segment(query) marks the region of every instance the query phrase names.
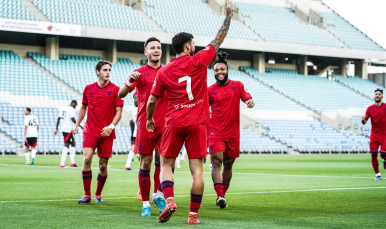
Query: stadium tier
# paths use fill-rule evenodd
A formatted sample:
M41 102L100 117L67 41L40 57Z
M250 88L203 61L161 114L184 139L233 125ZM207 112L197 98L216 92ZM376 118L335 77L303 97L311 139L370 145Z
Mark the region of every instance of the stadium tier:
M37 63L74 89L80 93L82 93L85 86L92 83L96 81L97 77L95 73L95 63L100 60L102 60L102 57L92 56L88 56L68 55L60 54L60 60L50 60L47 56L43 56L39 53L29 53L28 55L34 59ZM136 64L135 64L128 59L118 59L116 64L113 65L112 70L112 74L111 81L120 87L124 83L131 72L141 66ZM134 101L131 95L125 98L125 105L134 105ZM78 74L68 74L68 69L72 69Z
M240 152L244 152L265 153L288 153L287 146L278 142L268 138L262 135L258 135L257 133L253 132L249 129L242 129L240 132L241 137L240 140Z
M286 43L304 45L309 45L327 47L341 48L341 46L316 26L303 24L301 22L296 16L283 6L281 7L269 5L264 5L250 2L232 1L242 10L242 14L249 17L241 20L258 35L265 40L271 42Z
M260 73L256 70L250 67L243 67L242 69L246 71L251 76L290 98L302 105L319 113L331 109L343 109L353 107L357 107L364 108L372 104L371 100L366 99L342 85L323 77L312 75L305 76L305 75L298 74L297 70L271 69L267 68L265 73Z
M73 99L71 93L67 91L30 64L28 62L11 51L0 51L0 66L11 70L2 77L2 82L0 85L0 94L1 96L0 101L6 102L19 103L23 100L25 104L29 104L41 106L48 101L52 101L56 100L58 104L68 103L68 101Z
M332 76L335 81L339 82L344 85L370 99L373 100L374 94L375 89L379 88L385 91L386 91L386 89L378 84L375 83L369 80L365 80L360 78L357 76L353 76L344 77L341 75L334 74Z
M168 33L172 33L174 34L183 31L191 33L197 36L206 36L215 37L220 26L222 25L224 18L223 16L218 16L213 14L211 9L204 4L201 0L155 0L147 0L145 3L153 8L145 8L143 11ZM238 24L233 22L232 25L228 33L227 38L250 40L255 40L255 38L251 35Z
M84 0L80 1L72 0L30 0L50 21L58 23L75 24L92 27L98 27L120 29L127 30L148 31L152 32L155 30L135 12L132 7L112 5L110 0Z
M24 4L19 0L0 0L0 18L16 19L21 20L38 21L38 20L32 12L28 10Z

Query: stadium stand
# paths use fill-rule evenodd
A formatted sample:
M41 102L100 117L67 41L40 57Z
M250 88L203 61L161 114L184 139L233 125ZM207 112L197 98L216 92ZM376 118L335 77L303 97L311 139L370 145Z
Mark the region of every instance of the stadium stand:
M9 143L3 139L0 138L0 151L3 155L6 154L16 154L17 150L17 147Z
M245 71L251 76L276 90L302 105L319 113L331 109L343 109L353 107L357 107L361 108L366 107L371 104L370 100L366 99L342 85L328 79L314 75L305 76L305 75L298 74L297 70L293 70L273 69L267 68L265 73L260 73L256 70L249 67L244 67L241 69ZM299 90L299 84L303 88L310 89L308 90Z
M374 96L374 93L375 89L379 88L385 91L386 91L385 88L367 79L365 80L356 76L352 76L344 77L341 75L335 74L331 77L336 81L365 96L372 100L373 100Z
M67 104L69 100L73 99L72 94L58 85L52 80L28 63L28 62L11 51L6 51L2 50L0 53L0 66L6 67L10 71L2 76L2 82L0 85L0 93L1 97L0 101L6 101L18 104L22 103L29 104L32 106L47 106L47 100L56 101L56 104Z
M92 27L98 27L120 29L124 30L147 31L154 32L154 29L133 10L132 7L124 6L112 5L110 0L84 0L80 1L76 0L30 0L50 21L58 23L75 24Z
M102 60L102 57L92 56L86 56L70 55L60 54L60 60L53 61L46 56L43 56L39 53L28 53L29 56L33 58L36 62L54 75L61 80L80 93L82 93L85 86L92 83L96 81L95 67L95 63L100 60ZM111 81L118 86L123 85L129 74L134 70L140 66L132 62L128 59L121 59L119 58L112 68L112 74ZM134 102L132 96L127 96L125 99L125 105L134 105ZM68 69L73 69L74 72L77 72L78 75L68 74Z
M38 21L38 20L33 13L28 10L24 4L19 0L0 0L0 18L16 19L21 20Z
M185 1L177 0L147 0L145 3L153 8L144 8L143 11L168 33L172 33L174 34L183 31L191 33L197 36L206 36L215 37L221 24L222 24L225 17L214 15L209 7L205 6L201 0L183 0ZM227 38L247 40L254 40L256 39L239 25L237 23L233 23L228 33Z
M369 50L374 51L384 52L385 50L355 27L348 22L335 12L330 13L328 12L324 12L320 11L319 14L322 15L327 25L326 30L327 30L344 43L349 47L353 49Z
M306 45L340 48L342 47L326 34L319 30L318 26L302 24L298 18L292 13L288 9L284 8L285 2L283 1L273 1L278 4L271 4L267 1L246 2L240 1L233 1L241 10L242 14L248 17L240 20L262 38L267 41L272 42Z
M288 153L287 146L285 146L278 142L268 138L262 135L258 135L257 133L253 132L249 129L242 129L240 132L241 137L240 140L240 151L242 152L255 153L263 154L261 153L272 153L270 154L277 153Z

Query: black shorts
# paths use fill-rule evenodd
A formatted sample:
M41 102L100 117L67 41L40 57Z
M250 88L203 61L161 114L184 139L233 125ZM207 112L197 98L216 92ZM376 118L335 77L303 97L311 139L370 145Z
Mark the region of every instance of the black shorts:
M136 137L131 137L131 145L135 145L135 143Z
M37 137L29 137L31 138L26 138L27 140L27 142L25 142L25 146L31 147L30 146L34 147L37 146Z
M70 133L68 133L62 132L64 139L64 143L71 143L76 140L74 138L72 132Z

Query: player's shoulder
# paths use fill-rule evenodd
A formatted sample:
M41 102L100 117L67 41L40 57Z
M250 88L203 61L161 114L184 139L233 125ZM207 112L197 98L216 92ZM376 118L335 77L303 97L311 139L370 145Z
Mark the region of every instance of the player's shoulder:
M215 83L213 84L208 87L208 91L211 91L218 87L217 83Z
M86 85L84 90L92 88L96 86L97 84L97 82L94 82L94 83Z
M375 107L375 104L373 104L367 107L369 108L366 109L370 109Z
M140 73L147 70L147 65L148 64L144 65L134 70L133 72L140 72Z
M108 86L113 89L118 90L120 89L117 85L110 81L109 85Z

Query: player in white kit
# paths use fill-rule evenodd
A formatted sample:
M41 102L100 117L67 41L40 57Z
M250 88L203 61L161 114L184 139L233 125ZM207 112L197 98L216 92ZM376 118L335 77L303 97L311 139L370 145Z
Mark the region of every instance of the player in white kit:
M132 133L131 138L131 149L128 155L128 156L125 168L123 169L128 170L133 170L131 167L131 163L133 159L134 155L134 149L136 136L137 128L136 121L137 117L137 113L136 112L133 114L133 118L130 122L130 125ZM138 107L137 93L136 91L133 95L135 108L136 107Z
M25 116L24 123L25 126L24 131L25 150L26 164L29 164L34 165L35 158L36 154L36 150L35 148L37 145L37 140L39 127L39 123L37 118L35 115L31 115L31 108L26 108L24 111ZM29 149L31 146L31 162L30 164L29 158L30 156Z
M72 130L74 126L74 123L76 123L75 114L75 109L77 105L77 101L73 100L70 105L62 108L59 113L58 116L56 128L54 135L57 135L60 121L63 120L61 128L61 131L63 135L64 139L64 146L62 150L61 162L60 163L59 167L62 168L66 168L65 162L67 155L68 152L70 152L71 167L78 167L78 166L75 162L75 146L76 146L74 137L72 133ZM70 143L71 145L73 147L70 147Z

